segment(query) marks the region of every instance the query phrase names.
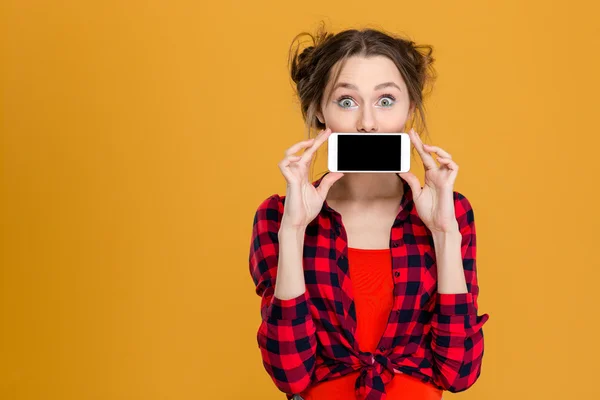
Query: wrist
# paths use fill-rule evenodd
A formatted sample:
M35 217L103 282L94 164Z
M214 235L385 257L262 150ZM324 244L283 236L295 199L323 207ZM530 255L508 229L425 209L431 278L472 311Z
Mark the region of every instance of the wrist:
M456 242L462 242L462 235L458 229L455 230L445 231L433 231L432 236L434 243L440 244Z
M284 223L282 223L278 232L279 238L289 238L304 239L306 228L305 226L288 225Z
M284 213L280 222L280 230L286 229L284 230L289 231L304 231L307 227L307 225L295 222L294 222L288 218L288 216Z

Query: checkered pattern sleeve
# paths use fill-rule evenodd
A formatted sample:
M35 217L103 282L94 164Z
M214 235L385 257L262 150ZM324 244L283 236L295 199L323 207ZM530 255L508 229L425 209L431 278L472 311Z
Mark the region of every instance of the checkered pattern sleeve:
M278 233L283 212L283 205L278 195L273 195L264 201L257 210L254 218L249 258L250 273L256 286L256 292L261 298L261 312L262 320L257 333L257 339L264 367L278 388L285 393L299 393L309 386L314 369L317 342L315 333L316 328L308 307L308 296L307 291L295 298L282 300L274 296L274 292L278 261Z
M454 198L456 215L462 237L461 244L461 252L468 293L454 294L439 294L431 325L432 339L431 345L434 358L435 380L437 385L451 392L459 392L467 389L474 384L481 372L481 367L484 350L484 339L482 327L489 318L488 314L479 316L477 302L479 291L476 268L476 234L473 209L467 198L455 191Z

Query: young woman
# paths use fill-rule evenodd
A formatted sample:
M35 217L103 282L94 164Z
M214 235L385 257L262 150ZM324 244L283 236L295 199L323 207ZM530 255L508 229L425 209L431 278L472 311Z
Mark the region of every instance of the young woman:
M435 76L430 48L374 29L344 31L334 35L319 31L308 49L291 54L291 75L296 85L307 127L321 130L316 137L292 145L278 165L288 185L285 197L274 193L259 205L254 218L249 260L250 272L261 300L262 322L256 334L265 369L288 399L322 400L349 399L441 399L443 391L462 392L474 384L481 372L484 344L482 327L490 316L478 314L477 299L479 292L476 269L476 236L473 209L465 196L453 190L459 166L446 150L423 143L417 131L410 129L410 139L425 167L424 187L414 174L327 173L312 184L309 180L309 167L315 153L333 131L370 133L405 132L418 114L425 130L423 91Z

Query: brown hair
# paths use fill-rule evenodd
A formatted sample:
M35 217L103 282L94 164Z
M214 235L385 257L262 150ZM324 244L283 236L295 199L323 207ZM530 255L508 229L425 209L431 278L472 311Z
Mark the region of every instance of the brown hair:
M366 57L379 55L386 56L394 62L406 84L410 101L415 111L410 121L407 121L406 131L413 127L420 134L428 134L425 112L424 99L430 92L437 76L433 67L432 46L423 44L417 45L414 41L397 36L379 29L366 28L361 30L349 29L335 34L327 33L322 24L314 35L305 31L295 36L289 51L288 64L300 103L301 111L305 122L306 138L311 138L311 130L318 131L324 129L325 125L318 120L316 115L324 97L332 94L325 92L329 78L335 84L346 61L349 57L358 55ZM294 47L295 42L303 36L308 36L313 42L299 54L300 43ZM331 78L330 74L333 66L340 61L339 67Z

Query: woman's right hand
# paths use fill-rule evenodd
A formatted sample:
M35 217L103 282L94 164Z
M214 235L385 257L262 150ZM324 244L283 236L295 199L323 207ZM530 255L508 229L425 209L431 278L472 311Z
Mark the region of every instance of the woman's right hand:
M308 176L309 167L314 153L329 137L332 131L328 128L319 132L316 138L296 143L285 151L285 157L278 165L287 182L286 198L281 225L296 228L305 229L308 225L320 212L328 192L332 185L344 175L343 173L331 172L324 177L318 187L314 187ZM294 155L300 150L308 147L301 156Z

